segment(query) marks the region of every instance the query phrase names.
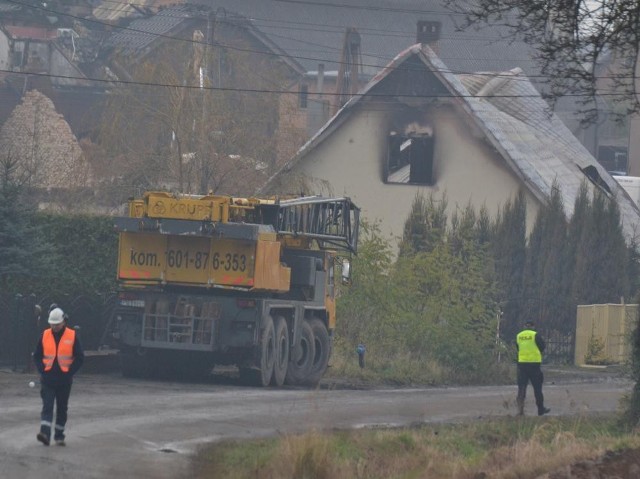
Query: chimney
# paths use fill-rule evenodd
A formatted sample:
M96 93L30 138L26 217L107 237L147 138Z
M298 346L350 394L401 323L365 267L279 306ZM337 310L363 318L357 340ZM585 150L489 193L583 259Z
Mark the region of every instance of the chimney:
M323 86L324 80L324 71L325 67L324 63L319 63L318 65L317 80L317 94L319 98L322 98L324 85Z
M442 24L438 21L431 21L419 20L417 23L417 43L425 44L432 48L437 53Z

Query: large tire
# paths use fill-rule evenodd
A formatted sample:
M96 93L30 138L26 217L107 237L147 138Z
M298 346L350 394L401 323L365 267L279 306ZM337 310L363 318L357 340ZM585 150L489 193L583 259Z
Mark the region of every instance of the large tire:
M314 341L314 354L312 364L305 383L311 386L316 386L320 381L327 369L331 351L331 341L326 326L321 320L316 318L310 321L309 323L313 333Z
M271 316L264 317L263 329L260 346L260 356L258 385L263 387L269 385L273 376L276 353L276 348L274 322Z
M271 383L274 386L279 387L283 385L287 372L289 360L289 346L290 342L288 325L285 319L280 316L275 319L275 352L274 371Z
M312 366L315 353L313 332L307 320L300 323L300 339L291 352L290 359L285 379L285 383L291 385L299 385L306 384L307 378Z

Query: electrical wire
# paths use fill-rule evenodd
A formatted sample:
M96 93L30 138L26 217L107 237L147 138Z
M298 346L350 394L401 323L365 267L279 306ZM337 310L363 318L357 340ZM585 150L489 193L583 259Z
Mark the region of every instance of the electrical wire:
M312 31L326 33L338 33L342 34L351 26L345 25L330 25L319 23L310 22L269 19L239 14L244 16L253 23L256 27L272 28L276 28L284 30L293 30ZM364 27L357 27L358 32L369 36L411 38L415 38L415 35L409 35L406 30L393 30ZM134 6L146 9L151 12L156 9L155 13L166 11L166 7L160 6L151 6L142 4L138 4L129 2L125 3L114 0L101 0L105 3ZM487 37L475 37L464 35L464 40L487 40ZM460 36L441 35L440 38L445 39L459 39ZM120 11L119 9L113 8L111 9L100 6L101 9L109 11ZM296 25L296 27L290 27L278 25L270 25L269 23L292 25ZM177 15L169 15L165 15L174 18L183 18ZM199 4L187 3L185 5L190 5L203 6ZM225 23L232 23L223 19L218 21ZM326 27L309 29L308 26L317 27ZM258 22L266 22L264 25Z
M368 5L357 5L359 6L334 3L330 3L305 0L269 0L275 3L283 3L296 4L320 6L326 7L341 8L361 10L366 10L379 11L391 13L427 14L444 15L464 15L463 13L451 12L444 12L436 10L421 10L401 8L384 7L380 7Z
M250 88L222 87L165 83L148 82L128 80L114 80L45 73L25 72L16 72L9 70L0 69L0 73L27 76L43 77L70 80L75 80L109 84L131 85L138 86L195 90L236 92L282 94L299 95L300 91L294 90L268 89ZM417 94L408 95L379 94L368 92L365 94L358 93L350 96L359 97L364 96L386 98L396 96L419 98L540 98L541 94L521 95L491 95L484 97L478 97L474 95L449 95L435 94L431 95ZM615 97L618 96L628 96L628 93L613 92L607 93L606 91L599 96ZM327 92L323 92L322 95L327 97L346 96L345 94ZM589 94L575 93L563 95L569 97L589 97Z
M96 23L101 25L139 33L146 35L169 39L192 44L196 44L206 46L216 46L237 51L267 55L273 57L298 59L301 60L309 60L326 63L334 63L348 66L348 62L344 62L314 57L299 56L267 52L220 43L212 44L191 39L187 39L170 35L151 32L130 27L115 25L97 20L89 19L39 6L34 6L15 0L4 0L4 1L15 4L40 9L58 15L66 16L87 22ZM493 77L511 77L513 75L490 72L492 73L463 71L446 69L440 71L459 75L463 74L474 75L483 75ZM617 78L636 78L631 76L622 76L603 76L597 77L598 79ZM527 75L528 79L538 78L549 79L547 75ZM416 68L399 66L394 68L400 70L409 71L413 70L417 72ZM377 69L382 67L377 64L360 64L364 67L371 67ZM470 61L478 59L470 58Z
M116 25L95 19L91 19L67 13L36 5L32 5L16 0L3 0L9 3L42 10L56 15L65 16L78 20L97 24L126 31L130 31L142 34L148 36L152 36L192 44L207 46L216 46L242 52L253 53L281 58L288 58L296 60L300 60L347 65L348 63L337 60L296 55L281 54L246 48L238 47L233 45L218 43L210 44L206 42L160 33L151 32L128 26ZM362 67L380 68L380 64L361 64ZM291 40L298 41L296 38Z

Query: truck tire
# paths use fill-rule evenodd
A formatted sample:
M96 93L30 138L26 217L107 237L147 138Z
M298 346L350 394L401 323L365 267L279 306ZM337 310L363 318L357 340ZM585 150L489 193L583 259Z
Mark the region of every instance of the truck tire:
M276 340L275 335L274 322L271 316L264 317L264 324L260 347L259 382L258 386L267 386L270 384L273 374L276 355Z
M306 384L314 387L318 384L325 373L328 365L331 349L331 341L325 324L319 319L315 318L308 322L313 333L314 343L314 351L313 360L309 372L305 381Z
M282 386L285 380L289 362L289 332L288 325L284 317L279 316L275 318L275 352L274 371L272 379L272 385L278 387Z
M307 320L300 323L300 339L299 343L295 345L290 355L290 359L285 378L285 383L291 385L301 385L306 383L306 379L311 369L315 353L313 332Z

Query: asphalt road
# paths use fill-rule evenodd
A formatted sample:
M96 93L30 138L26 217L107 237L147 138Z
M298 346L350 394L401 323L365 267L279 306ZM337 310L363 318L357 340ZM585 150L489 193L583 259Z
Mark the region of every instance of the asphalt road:
M188 477L191 454L203 443L230 438L251 438L283 433L301 432L312 429L351 428L386 425L407 425L426 422L451 422L491 416L507 416L515 414L515 390L514 386L355 390L339 389L302 390L298 389L260 389L228 384L202 384L146 381L125 379L114 373L103 375L80 373L73 384L67 428L67 447L40 445L35 437L39 427L40 398L38 386L29 389L28 382L38 378L33 374L19 374L0 369L0 478L71 479L110 478L169 478ZM551 415L568 415L616 410L623 395L631 390L631 382L605 374L581 376L549 371L545 388L546 403L552 410ZM526 413L534 414L533 394L530 389Z

